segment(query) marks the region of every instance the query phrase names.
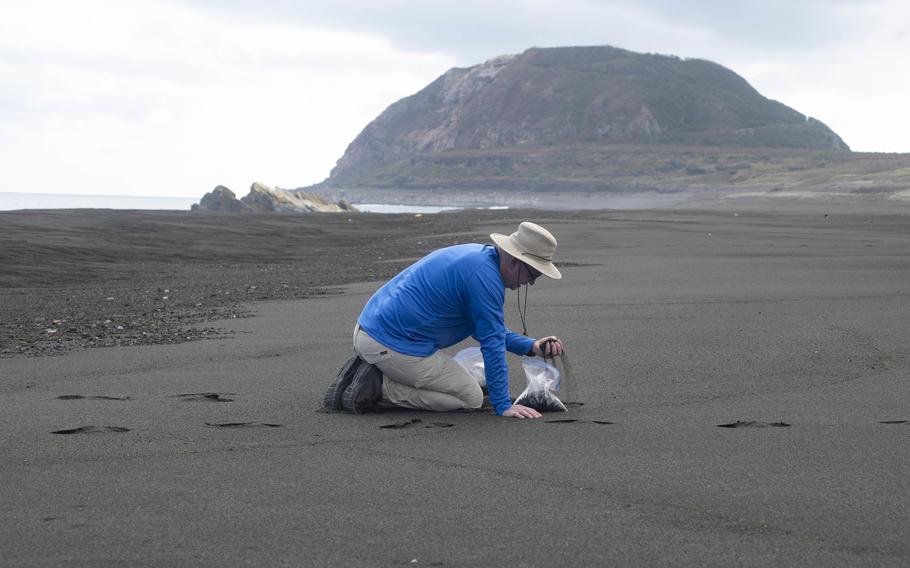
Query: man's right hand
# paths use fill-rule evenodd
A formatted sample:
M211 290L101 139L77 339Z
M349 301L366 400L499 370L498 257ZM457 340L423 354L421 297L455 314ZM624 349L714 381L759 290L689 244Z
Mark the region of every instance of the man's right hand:
M555 336L548 336L537 339L532 346L532 352L536 355L554 358L565 352L565 349L562 341Z
M511 417L522 419L529 418L540 418L542 414L532 408L517 404L510 407L510 408L503 412L502 416Z

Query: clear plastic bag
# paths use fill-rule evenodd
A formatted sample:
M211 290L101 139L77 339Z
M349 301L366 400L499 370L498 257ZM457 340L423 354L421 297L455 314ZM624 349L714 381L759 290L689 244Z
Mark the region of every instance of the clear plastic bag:
M519 396L514 403L532 408L540 412L568 412L566 407L551 391L558 390L561 383L561 376L559 371L556 367L538 359L526 357L522 359L522 366L528 381L527 387Z
M477 382L481 388L486 388L486 383L483 356L480 347L473 346L463 349L456 353L453 358L466 369Z

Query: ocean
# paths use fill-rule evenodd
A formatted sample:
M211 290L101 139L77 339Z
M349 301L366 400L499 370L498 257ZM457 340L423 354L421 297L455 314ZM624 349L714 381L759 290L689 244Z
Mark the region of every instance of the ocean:
M0 192L0 210L41 209L132 209L155 210L189 210L192 204L198 202L198 198L180 197L159 197L137 196L61 194L47 193L12 193Z
M109 209L132 210L189 210L192 204L198 202L199 198L107 195L88 195L41 193L20 193L0 192L0 211L31 209ZM360 204L352 204L361 211L375 213L435 213L458 209L454 207L397 205L369 203Z

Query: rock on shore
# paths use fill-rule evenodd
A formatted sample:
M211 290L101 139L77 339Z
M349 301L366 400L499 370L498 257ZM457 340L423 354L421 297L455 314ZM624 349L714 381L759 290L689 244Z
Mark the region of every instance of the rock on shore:
M317 194L299 191L289 191L281 188L268 186L259 182L254 182L246 196L240 199L227 187L219 185L212 191L204 195L198 204L193 204L191 210L196 211L284 213L335 212L356 211L356 209L344 200L334 203L329 202Z

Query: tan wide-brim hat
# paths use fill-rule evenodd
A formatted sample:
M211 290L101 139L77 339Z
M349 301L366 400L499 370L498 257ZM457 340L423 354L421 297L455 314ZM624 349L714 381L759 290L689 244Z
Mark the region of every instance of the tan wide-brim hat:
M557 244L555 237L546 229L534 223L528 222L522 222L519 226L517 231L508 236L496 233L489 235L497 245L514 257L529 265L548 277L555 279L561 279L561 272L553 265L552 260Z

